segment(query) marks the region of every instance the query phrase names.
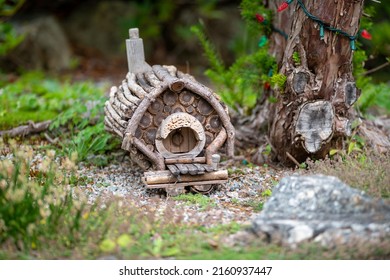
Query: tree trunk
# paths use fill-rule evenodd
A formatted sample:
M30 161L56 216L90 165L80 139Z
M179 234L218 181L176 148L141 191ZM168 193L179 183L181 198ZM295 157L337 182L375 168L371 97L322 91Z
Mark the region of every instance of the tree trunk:
M352 72L352 59L355 40L359 27L359 22L363 7L363 0L340 0L328 1L296 0L291 2L288 8L282 12L276 13L273 23L274 27L288 34L287 39L277 32L273 33L271 40L271 54L277 58L280 73L287 78L283 88L276 89L274 93L278 101L270 106L270 125L269 138L276 154L276 159L287 164L295 163L304 161L307 157L322 158L328 153L331 147L335 147L341 142L343 137L350 135L351 107L358 98L360 91L356 88ZM276 11L284 0L269 1L269 8ZM342 32L331 31L332 27Z

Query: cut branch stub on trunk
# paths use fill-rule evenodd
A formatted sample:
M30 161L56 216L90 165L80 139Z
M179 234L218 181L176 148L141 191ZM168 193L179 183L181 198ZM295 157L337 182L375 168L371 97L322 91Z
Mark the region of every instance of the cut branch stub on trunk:
M350 120L346 118L336 116L335 121L335 133L337 133L342 136L351 136L352 132L352 124Z
M333 103L336 108L336 111L340 110L339 109L343 110L343 108L350 108L357 100L360 94L360 90L356 88L356 83L352 81L347 77L342 77L337 80L335 84L335 94L332 100Z
M286 74L287 75L287 80L286 93L291 92L296 100L301 98L308 99L312 99L317 98L319 88L321 87L321 80L315 80L315 75L309 71L306 66L299 66L296 68L292 66ZM294 97L289 97L290 101L292 101Z
M345 86L345 102L348 107L352 106L356 101L358 96L357 90L355 82L347 82Z
M298 138L303 142L303 146L308 153L314 153L318 152L321 148L323 143L328 142L332 136L333 132L334 120L334 116L333 107L330 102L326 101L316 101L314 102L309 102L305 104L300 108L295 126L295 135L294 139Z
M304 93L306 85L308 84L309 79L309 75L306 73L302 71L300 72L298 72L293 75L292 83L292 87L293 91L297 94L301 94Z

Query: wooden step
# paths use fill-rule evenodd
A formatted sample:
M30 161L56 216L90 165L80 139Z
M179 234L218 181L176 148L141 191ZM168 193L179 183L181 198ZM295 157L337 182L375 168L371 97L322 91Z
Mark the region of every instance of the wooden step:
M210 165L204 164L181 164L177 163L179 164L173 164L167 165L168 169L172 172L172 174L176 176L181 175L188 175L186 174L193 175L197 175L204 174L208 172L212 172L216 170Z
M174 175L171 169L177 173L176 166L168 168L171 170L155 171L149 171L144 173L143 181L148 188L163 188L168 187L191 186L207 184L220 184L226 182L228 178L228 174L227 170L219 170L208 172L202 171L205 173L196 175L184 174Z

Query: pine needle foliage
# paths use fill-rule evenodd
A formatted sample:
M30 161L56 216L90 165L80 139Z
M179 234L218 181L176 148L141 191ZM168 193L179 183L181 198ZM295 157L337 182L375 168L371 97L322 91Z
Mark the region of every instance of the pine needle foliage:
M252 54L240 55L231 66L226 67L215 47L206 36L203 26L198 25L192 27L191 30L198 38L211 67L205 73L215 85L224 102L234 110L247 115L255 105L257 99L263 94L263 85L271 80L268 74L270 70L276 67L276 63L274 58L268 55L268 47L260 48Z
M205 34L205 33L200 25L196 25L198 26L192 26L191 28L191 32L192 32L196 35L202 46L205 54L213 71L219 74L220 74L224 73L226 68L219 54L216 50L215 46L208 40Z
M265 35L269 36L272 31L271 24L260 24L256 18L256 14L264 18L264 23L272 22L273 14L271 10L265 8L262 0L243 0L240 5L241 13L242 18L244 19L248 28L250 32L256 35Z

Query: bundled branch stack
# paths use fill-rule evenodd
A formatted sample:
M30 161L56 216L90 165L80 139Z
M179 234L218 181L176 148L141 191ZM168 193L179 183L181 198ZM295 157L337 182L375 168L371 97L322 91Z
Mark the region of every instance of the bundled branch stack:
M145 62L142 38L138 37L138 29L130 29L130 39L126 40L129 68L129 72L120 86L111 88L110 98L105 105L105 126L106 130L119 136L122 140L122 149L129 151L133 161L137 163L145 170L144 181L147 187L154 188L181 189L189 185L198 192L207 192L211 190L213 185L225 182L227 178L227 171L218 169L218 163L220 159L218 152L221 148L225 148L228 156L233 156L234 150L234 129L230 121L227 108L213 91L198 82L191 76L178 71L174 66L164 66L156 65L152 67Z

